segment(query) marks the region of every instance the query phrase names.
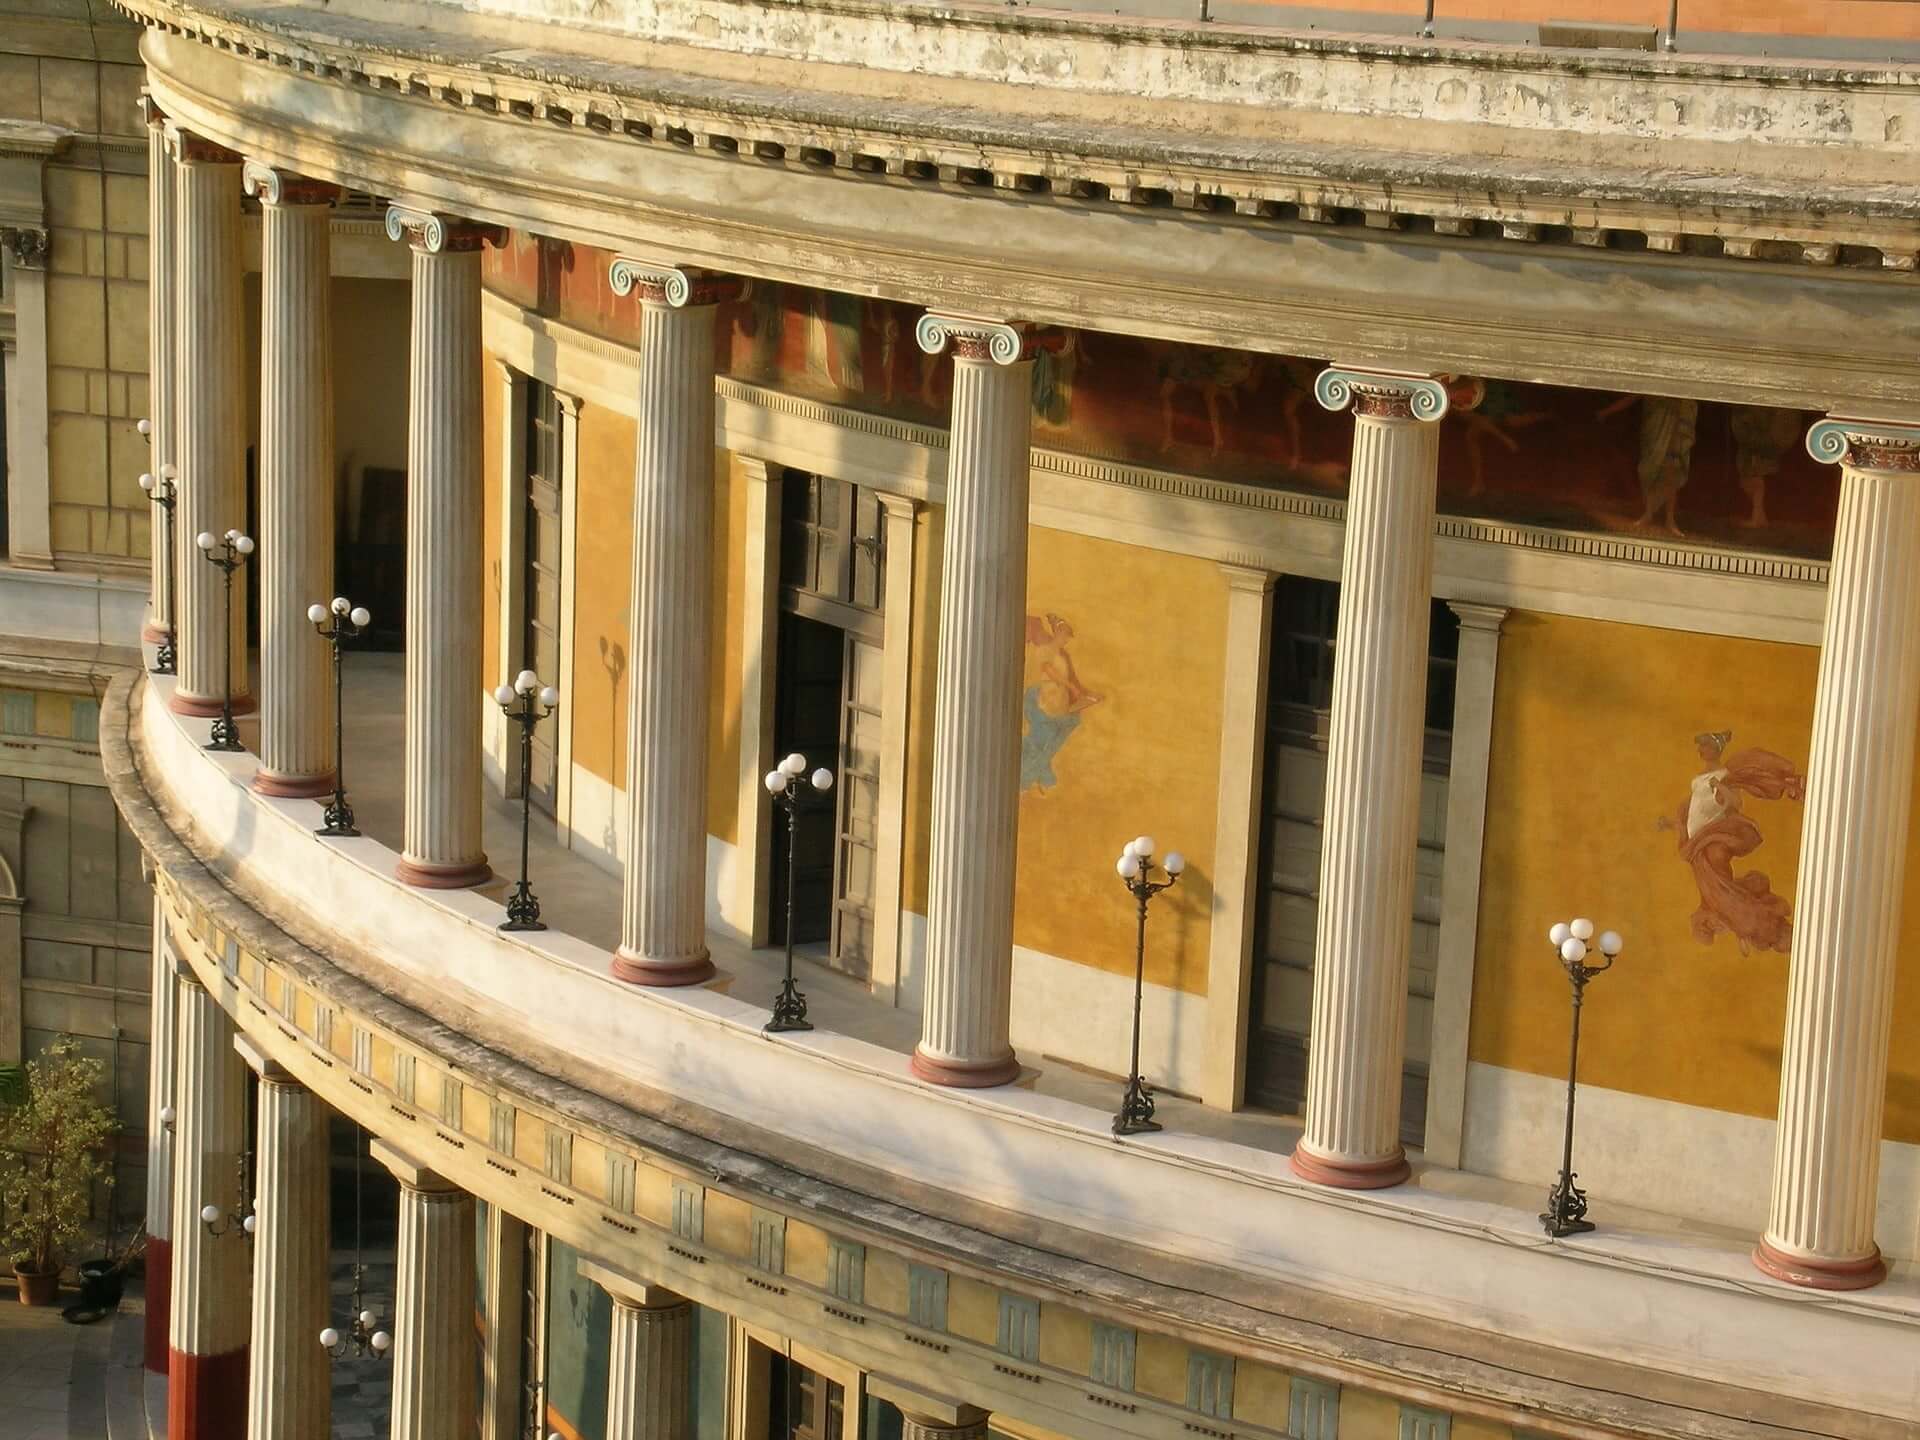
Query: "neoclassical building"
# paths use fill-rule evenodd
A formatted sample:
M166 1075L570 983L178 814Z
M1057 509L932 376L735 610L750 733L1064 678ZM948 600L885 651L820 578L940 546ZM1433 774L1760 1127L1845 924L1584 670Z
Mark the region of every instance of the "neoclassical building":
M106 776L155 882L148 1358L174 1440L326 1434L330 1132L398 1190L394 1293L382 1296L395 1437L1086 1437L1913 1437L1920 1412L1920 973L1903 943L1920 689L1920 72L1895 5L1840 2L1760 31L1730 5L1689 10L1715 54L1624 6L1590 27L1499 5L1493 37L1367 34L1287 6L1202 18L750 0L127 0L146 70L155 475L171 483L139 670L114 682L98 722ZM1550 1235L1540 1213L1561 1173L1573 1018L1583 1025L1573 1166L1591 1231ZM1114 1119L1136 1054L1163 1129L1123 1134ZM334 595L371 612L339 664L322 634ZM783 966L792 953L811 1028L792 1029Z

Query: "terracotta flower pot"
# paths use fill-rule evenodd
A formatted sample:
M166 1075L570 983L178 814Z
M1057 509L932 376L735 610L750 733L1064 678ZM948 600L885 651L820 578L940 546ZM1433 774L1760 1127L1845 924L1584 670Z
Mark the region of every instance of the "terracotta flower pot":
M21 1304L31 1306L47 1306L55 1303L59 1291L60 1275L58 1270L42 1273L16 1267L15 1272Z

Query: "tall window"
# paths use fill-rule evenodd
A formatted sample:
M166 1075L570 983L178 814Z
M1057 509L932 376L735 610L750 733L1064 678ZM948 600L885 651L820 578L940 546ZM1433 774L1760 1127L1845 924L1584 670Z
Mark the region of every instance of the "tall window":
M546 685L559 685L561 673L563 419L557 395L551 387L531 379L526 382L526 429L524 439L524 513L523 590L525 612L521 666L534 671ZM535 803L552 815L557 803L558 779L553 725L534 728L529 789Z

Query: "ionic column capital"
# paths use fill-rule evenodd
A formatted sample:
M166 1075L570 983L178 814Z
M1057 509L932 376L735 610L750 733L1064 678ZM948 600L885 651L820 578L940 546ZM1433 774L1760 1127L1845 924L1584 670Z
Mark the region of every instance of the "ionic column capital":
M242 156L210 139L182 128L172 119L162 122L167 152L176 163L183 164L239 165L243 162Z
M384 224L390 240L398 241L405 237L416 252L433 255L479 251L488 245L499 247L505 243L506 232L503 227L395 204L389 206Z
M274 167L259 161L248 160L243 163L242 177L245 193L255 197L264 205L328 205L337 203L342 193L340 186Z
M1376 418L1439 421L1450 409L1471 410L1479 404L1485 390L1481 381L1435 374L1331 365L1315 379L1314 392L1317 402L1332 412L1352 407L1357 415Z
M1840 463L1854 470L1920 474L1920 424L1858 417L1832 415L1811 425L1805 441L1808 453L1820 463Z
M750 293L751 282L746 278L713 271L654 262L628 255L616 255L609 267L609 282L615 294L623 297L637 292L642 302L676 309L707 306L744 298Z
M145 124L151 129L163 131L169 119L150 94L144 93L138 97L136 104Z
M916 341L924 352L936 356L951 347L956 360L991 361L1002 366L1034 359L1041 330L1025 322L1001 321L930 310L920 317L915 326Z
M926 1389L921 1385L874 1374L869 1377L868 1393L892 1404L903 1414L903 1440L982 1440L987 1433L990 1411Z

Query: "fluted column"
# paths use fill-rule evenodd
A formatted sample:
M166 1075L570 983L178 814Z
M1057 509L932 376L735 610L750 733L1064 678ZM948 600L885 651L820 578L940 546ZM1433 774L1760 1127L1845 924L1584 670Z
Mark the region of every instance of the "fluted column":
M1031 405L1031 335L1020 327L929 312L917 324L917 342L930 355L952 346L954 365L946 486L931 816L926 970L922 1035L911 1064L919 1077L941 1085L977 1087L1005 1084L1019 1073L1010 1041L1010 991L1025 612Z
M172 1248L172 1307L168 1399L168 1440L229 1440L244 1433L247 1394L251 1251L233 1216L248 1197L241 1193L240 1161L246 1145L246 1069L234 1048L234 1026L213 996L185 969L178 972L173 1214L178 1217ZM213 1234L199 1216L209 1203L223 1211L224 1234Z
M238 576L231 618L231 673L223 680L225 596L223 576L194 545L197 534L247 527L243 428L246 412L240 236L241 166L237 155L169 124L166 134L176 180L174 324L178 491L176 515L177 685L170 704L177 713L200 716L219 715L226 686L230 685L236 711L251 709L244 595Z
M476 1428L477 1350L473 1333L475 1288L475 1210L473 1197L382 1140L373 1140L369 1152L400 1180L392 1382L391 1440L472 1440Z
M157 889L153 901L150 1031L149 1036L149 1107L147 1132L144 1363L154 1374L167 1375L171 1297L176 1074L177 984L168 935L167 912Z
M921 1383L898 1380L875 1373L868 1378L867 1387L869 1395L892 1403L902 1414L902 1440L986 1440L990 1411L928 1390Z
M1835 417L1813 425L1806 442L1814 458L1843 465L1819 670L1798 879L1769 1222L1753 1258L1763 1271L1794 1284L1830 1290L1869 1288L1887 1274L1874 1235L1892 1004L1920 693L1920 426Z
M491 875L482 846L481 708L487 692L477 631L483 598L482 358L480 324L480 249L499 240L499 230L396 206L388 211L386 231L393 240L408 236L412 249L406 653L406 739L404 849L395 873L409 885L454 889L483 882Z
M148 128L148 180L149 220L147 265L149 310L149 395L146 415L150 422L148 471L158 477L166 465L176 463L175 444L176 380L174 334L176 180L165 136L166 115L145 95L139 103ZM142 639L156 644L170 633L172 622L161 549L168 537L164 507L150 501L150 604Z
M689 1440L693 1305L679 1295L639 1280L600 1263L582 1259L579 1272L607 1292L612 1303L606 1440Z
M627 762L627 856L624 874L622 940L611 968L619 978L646 985L696 984L714 973L705 938L710 608L712 592L714 305L742 287L728 278L658 266L621 255L612 262L610 280L617 295L639 294L642 312L630 608Z
M246 1440L325 1440L330 1434L330 1371L327 1354L316 1339L327 1322L330 1291L328 1130L326 1105L242 1035L235 1046L257 1077L253 1310Z
M1450 398L1437 378L1332 369L1319 375L1315 395L1327 409L1354 408L1355 426L1335 645L1305 1127L1291 1164L1301 1178L1345 1188L1376 1188L1400 1183L1409 1173L1399 1135L1405 1016L1422 761L1439 429Z
M334 781L332 676L328 649L305 616L309 606L332 596L334 525L334 413L331 374L330 221L337 188L250 162L242 172L246 191L259 199L263 220L261 431L259 462L261 689L260 764L252 788L269 795L315 797L329 792Z

